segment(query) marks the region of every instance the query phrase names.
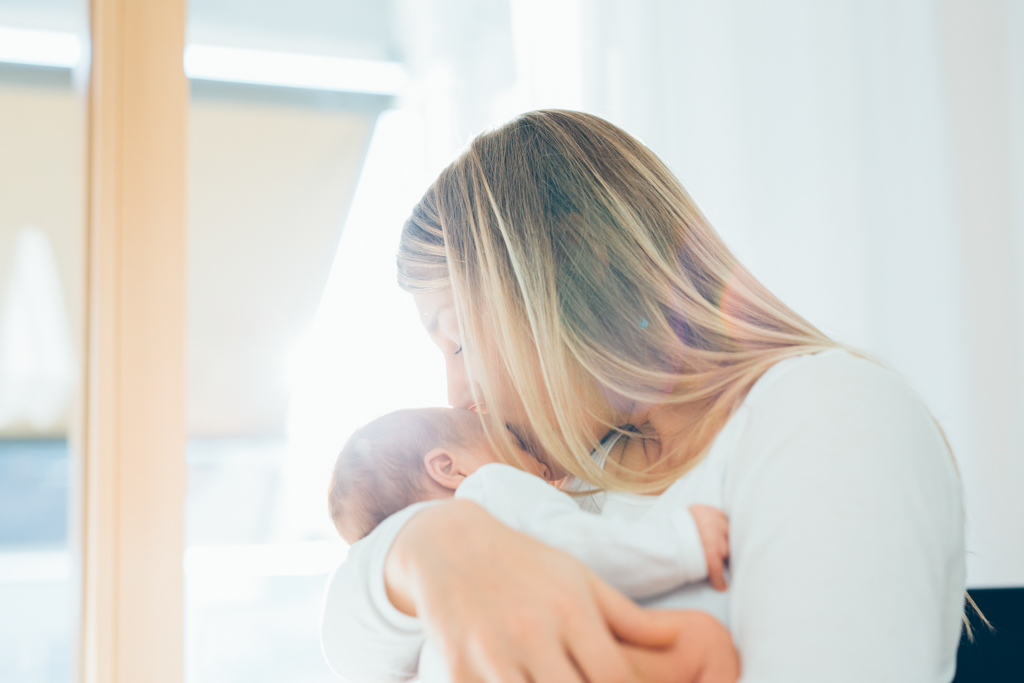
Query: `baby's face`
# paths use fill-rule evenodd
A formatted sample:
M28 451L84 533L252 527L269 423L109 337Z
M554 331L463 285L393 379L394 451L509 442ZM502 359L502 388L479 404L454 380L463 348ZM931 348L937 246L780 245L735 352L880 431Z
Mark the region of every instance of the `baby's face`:
M478 417L471 413L467 418L467 422L465 430L466 438L466 445L460 449L460 456L464 461L463 467L467 474L474 472L482 466L486 464L502 462L491 447ZM549 468L524 450L516 446L517 465L525 471L550 481L551 475Z

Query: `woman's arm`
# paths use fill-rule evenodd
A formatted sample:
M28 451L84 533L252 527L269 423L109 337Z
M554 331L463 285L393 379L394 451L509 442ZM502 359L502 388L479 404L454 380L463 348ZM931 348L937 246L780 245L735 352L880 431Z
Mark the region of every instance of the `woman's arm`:
M678 626L643 610L600 580L576 559L506 527L473 502L457 500L431 507L412 518L396 538L385 564L385 583L392 603L405 614L421 616L426 631L447 662L453 683L476 681L511 681L617 683L634 680L628 662L615 638L642 646L667 647L674 642Z
M958 478L942 437L920 401L895 374L844 353L828 353L802 361L761 391L757 386L748 398L749 420L726 481L725 493L732 546L731 627L743 660L745 682L875 681L946 683L953 677L964 589L963 519Z
M394 515L350 549L348 558L329 580L322 619L322 648L334 672L351 681L406 681L416 676L419 653L425 641L424 622L453 672L452 681L519 681L526 673L539 683L568 681L658 683L733 683L737 661L730 637L714 619L698 612L644 611L609 587L573 558L508 528L471 501L419 504ZM680 678L682 672L693 673L692 677Z

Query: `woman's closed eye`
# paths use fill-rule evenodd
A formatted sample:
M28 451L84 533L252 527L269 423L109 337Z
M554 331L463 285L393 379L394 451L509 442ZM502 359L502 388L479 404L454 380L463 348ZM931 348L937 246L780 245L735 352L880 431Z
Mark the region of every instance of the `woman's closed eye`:
M464 346L460 345L453 355L459 355L462 351Z

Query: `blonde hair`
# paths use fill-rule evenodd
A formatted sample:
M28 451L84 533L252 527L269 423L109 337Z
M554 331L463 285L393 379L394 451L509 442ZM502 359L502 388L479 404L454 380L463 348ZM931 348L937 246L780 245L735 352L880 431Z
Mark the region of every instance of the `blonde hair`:
M462 155L439 175L404 226L398 257L399 285L408 290L452 289L475 400L487 408L486 431L499 454L511 459L512 438L503 426L510 411L524 414L539 445L550 459L588 483L602 488L648 492L658 490L691 469L754 382L772 365L785 358L839 346L769 292L736 259L671 172L648 148L619 128L595 116L571 111L546 110L528 113L476 138ZM704 416L669 467L639 472L597 467L587 454L595 447L594 418L607 421L608 408L624 414L635 405L698 404ZM495 393L501 382L512 390Z

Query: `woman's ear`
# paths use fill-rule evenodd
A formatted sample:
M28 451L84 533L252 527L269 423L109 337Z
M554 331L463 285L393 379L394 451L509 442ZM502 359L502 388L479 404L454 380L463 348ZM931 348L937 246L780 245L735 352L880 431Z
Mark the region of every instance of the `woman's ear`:
M465 475L457 465L457 459L455 455L449 448L437 447L427 452L424 457L424 465L429 476L438 484L444 488L455 491L465 478Z

